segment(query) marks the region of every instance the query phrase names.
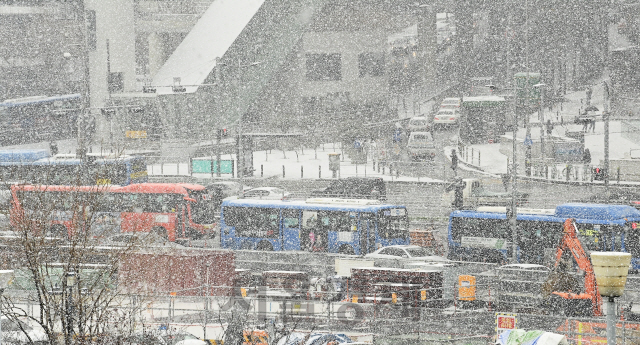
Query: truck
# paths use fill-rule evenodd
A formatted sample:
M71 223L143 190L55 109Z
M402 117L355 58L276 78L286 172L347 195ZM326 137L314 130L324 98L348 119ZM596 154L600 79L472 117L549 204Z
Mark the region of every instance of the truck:
M481 206L507 206L511 205L512 195L511 191L490 191L485 188L481 180L476 178L467 178L461 180L463 183L463 191L462 195L463 199L463 208L468 209L475 209ZM442 200L443 206L453 205L454 199L455 182L446 188ZM516 192L516 203L518 207L524 205L528 202L529 194L524 192Z

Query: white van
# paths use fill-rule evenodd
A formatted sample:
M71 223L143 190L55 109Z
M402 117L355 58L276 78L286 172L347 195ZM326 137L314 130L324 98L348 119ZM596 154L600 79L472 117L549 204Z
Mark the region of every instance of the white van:
M454 125L458 123L459 114L459 110L454 108L443 108L438 111L434 116L433 121L434 127L437 125Z
M417 117L412 117L409 121L407 126L407 130L410 132L422 132L429 131L430 129L430 122L428 117L424 116L421 116Z
M459 109L461 105L461 99L459 98L444 98L441 104L441 109Z
M432 160L436 157L436 147L430 132L412 132L409 137L407 145L407 149L410 157L413 160L417 160L421 158L424 158Z

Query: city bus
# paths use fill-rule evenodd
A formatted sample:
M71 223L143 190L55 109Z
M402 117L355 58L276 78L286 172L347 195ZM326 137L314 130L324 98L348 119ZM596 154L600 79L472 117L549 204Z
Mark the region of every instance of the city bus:
M123 186L136 183L143 183L148 181L146 161L144 157L126 155L87 153L87 160L84 162L74 154L59 154L51 156L47 150L34 149L32 150L0 150L0 181L12 183L16 182L51 185L119 185Z
M247 199L224 200L221 209L221 247L229 249L241 249L275 251L301 250L323 252L361 255L372 252L382 246L409 244L409 224L406 206L383 204L376 200L352 199L311 198L306 200L278 201Z
M105 238L124 232L146 232L153 233L171 241L215 236L215 214L206 199L206 188L200 185L181 183L147 183L124 186L66 186L44 185L15 185L11 186L12 200L10 214L11 223L14 227L35 224L40 226L49 235L54 237L71 238L78 229L85 229L92 237Z
M67 139L77 137L77 119L82 110L82 98L80 94L70 94L55 96L37 96L6 100L0 103L0 145L24 144L42 141Z
M504 97L500 96L488 96L463 97L461 107L461 116L459 122L459 138L463 143L468 144L488 143L499 142L501 136L505 134L509 126L507 119L507 103Z
M571 217L576 220L581 243L586 251L621 251L631 253L633 269L640 269L640 211L630 206L620 205L572 203L560 205L550 210L536 210L518 209L517 222L518 243L517 247L520 263L548 264L554 260L555 249L563 235L563 222ZM506 207L495 207L485 208L481 207L476 210L453 211L449 218L448 231L449 259L468 261L490 261L499 263L507 260L512 254L512 231L506 216Z

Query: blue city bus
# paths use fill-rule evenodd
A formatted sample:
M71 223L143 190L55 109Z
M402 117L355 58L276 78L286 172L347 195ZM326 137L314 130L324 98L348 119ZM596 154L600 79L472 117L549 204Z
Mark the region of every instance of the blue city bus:
M383 204L375 200L314 198L305 200L272 200L236 199L223 201L221 208L221 247L229 249L240 249L276 251L304 250L311 251L361 255L375 251L378 247L403 244L409 244L409 224L406 206Z
M554 253L563 234L563 222L569 218L576 219L579 238L585 251L620 251L632 253L632 269L640 269L640 211L630 206L620 205L571 203L560 205L551 210L534 210L518 209L517 220L518 241L517 246L519 262L543 264L555 259ZM505 208L494 207L490 208L480 208L474 211L455 211L450 214L448 228L449 259L465 261L475 261L504 262L512 255L512 231L507 218Z
M74 154L61 154L50 156L48 150L0 150L0 180L7 183L21 183L55 185L119 185L123 186L136 183L143 183L148 181L146 161L144 157L122 155L89 153L84 163Z
M0 103L0 145L24 144L45 141L67 139L77 137L77 120L82 111L82 98L80 94L69 94L53 96L37 96L6 100Z

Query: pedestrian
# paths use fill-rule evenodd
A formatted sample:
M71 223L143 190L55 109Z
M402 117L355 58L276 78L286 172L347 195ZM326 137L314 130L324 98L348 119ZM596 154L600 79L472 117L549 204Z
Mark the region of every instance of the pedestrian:
M595 125L596 121L595 118L591 117L588 121L589 125L589 128L594 134L595 130Z
M583 176L589 176L591 169L590 170L591 157L590 150L587 148L585 148L583 154L583 163L584 167L583 172Z
M452 149L451 154L451 168L454 172L454 174L457 170L458 162L458 157L455 149Z
M551 135L554 127L550 119L548 119L546 123L546 129L547 135Z
M506 192L507 190L508 192L508 185L509 185L511 181L511 177L510 174L506 173L508 174L501 174L501 178L503 186Z
M591 162L591 157L590 150L587 148L586 147L583 153L583 163L586 164L590 164Z

